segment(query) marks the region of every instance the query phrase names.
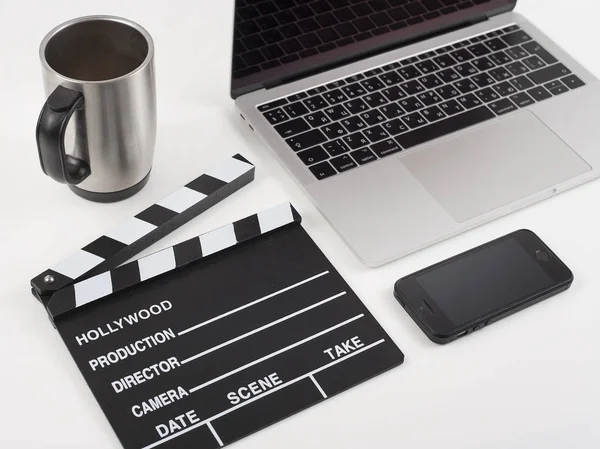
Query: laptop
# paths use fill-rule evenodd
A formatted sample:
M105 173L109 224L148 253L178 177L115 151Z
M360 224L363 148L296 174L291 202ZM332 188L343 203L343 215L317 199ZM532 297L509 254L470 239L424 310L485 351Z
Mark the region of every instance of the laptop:
M600 175L600 87L595 77L521 15L513 12L517 0L236 0L231 92L243 120L267 144L361 261L368 266L378 266L593 179ZM565 15L570 10L566 0L563 4Z

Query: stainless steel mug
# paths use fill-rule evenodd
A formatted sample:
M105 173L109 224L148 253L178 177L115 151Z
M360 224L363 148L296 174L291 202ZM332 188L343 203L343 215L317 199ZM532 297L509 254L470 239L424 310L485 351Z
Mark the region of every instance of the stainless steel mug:
M36 137L41 166L44 173L59 182L67 184L75 193L89 200L104 202L118 201L131 196L141 190L148 180L152 165L156 136L156 101L154 63L154 44L148 32L138 24L122 18L107 16L90 16L75 19L56 27L43 40L40 47L44 86L47 100L41 111L36 130Z

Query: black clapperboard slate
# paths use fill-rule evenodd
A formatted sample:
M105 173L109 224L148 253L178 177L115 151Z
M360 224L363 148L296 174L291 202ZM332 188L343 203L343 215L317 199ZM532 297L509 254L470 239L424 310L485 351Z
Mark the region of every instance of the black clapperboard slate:
M78 280L76 271L64 270L65 262L31 281L76 363L125 449L148 449L158 447L166 449L217 448L248 435L402 363L402 353L302 227L300 216L288 202L245 218L130 263ZM39 293L45 288L39 284L51 272L77 280L56 291L49 300ZM177 203L173 197L162 206ZM250 164L238 155L238 160Z

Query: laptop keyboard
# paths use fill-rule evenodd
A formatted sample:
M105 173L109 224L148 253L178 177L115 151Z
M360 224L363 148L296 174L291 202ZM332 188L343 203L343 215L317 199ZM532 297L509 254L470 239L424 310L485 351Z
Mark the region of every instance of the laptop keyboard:
M258 106L259 110L319 181L384 157L562 94L586 84L518 26L514 25L379 67Z

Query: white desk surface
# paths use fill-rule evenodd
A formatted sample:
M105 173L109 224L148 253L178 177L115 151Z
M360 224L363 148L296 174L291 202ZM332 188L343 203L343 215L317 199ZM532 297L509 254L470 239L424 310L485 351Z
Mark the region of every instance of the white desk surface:
M240 121L228 93L233 0L161 1L0 1L0 189L2 201L0 280L0 447L8 449L61 448L118 449L120 444L42 307L29 293L29 280L56 261L199 174L217 160L240 151L257 165L256 182L155 246L167 246L276 203L289 199L303 215L305 227L407 356L404 365L234 444L245 449L405 447L457 449L546 449L571 447L581 449L600 447L600 275L599 205L600 182L596 181L377 269L363 267L271 154ZM143 24L155 38L158 86L159 124L155 164L149 184L136 196L118 204L102 205L85 201L41 173L34 138L36 120L44 98L37 50L42 37L54 26L73 17L100 13L124 16ZM571 290L448 346L438 346L429 341L392 297L392 285L397 278L523 226L534 230L570 265L576 279ZM600 58L597 34L599 6L595 0L520 0L517 8L592 71L600 76Z

